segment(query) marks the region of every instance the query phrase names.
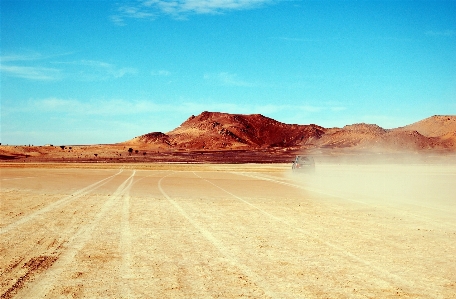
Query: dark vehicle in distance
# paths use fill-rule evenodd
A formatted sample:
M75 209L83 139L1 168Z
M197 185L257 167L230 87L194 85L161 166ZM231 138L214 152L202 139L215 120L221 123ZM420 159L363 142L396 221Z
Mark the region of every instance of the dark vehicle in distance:
M306 156L298 155L293 162L292 167L292 171L295 172L302 172L311 173L315 172L315 163L313 158L309 156Z

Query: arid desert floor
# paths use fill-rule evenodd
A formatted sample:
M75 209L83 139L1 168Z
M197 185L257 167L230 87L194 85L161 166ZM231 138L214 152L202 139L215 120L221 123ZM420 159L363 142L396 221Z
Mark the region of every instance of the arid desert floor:
M290 164L246 164L228 165L206 164L7 164L0 165L1 177L0 246L0 298L456 298L456 168L454 164L376 164L364 165L327 163L317 164L315 174L291 173Z

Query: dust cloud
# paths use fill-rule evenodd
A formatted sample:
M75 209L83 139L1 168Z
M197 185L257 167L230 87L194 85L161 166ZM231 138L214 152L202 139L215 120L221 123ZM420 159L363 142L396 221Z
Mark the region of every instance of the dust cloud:
M454 185L456 181L456 164L453 159L435 158L431 161L428 159L408 157L404 159L378 159L369 162L365 156L358 159L351 157L350 159L338 160L316 159L316 171L312 173L295 173L290 171L285 176L295 184L300 186L306 191L306 195L327 200L336 200L340 202L344 202L386 207L391 209L398 208L422 212L427 214L434 213L434 216L443 217L447 220L456 219L456 195Z

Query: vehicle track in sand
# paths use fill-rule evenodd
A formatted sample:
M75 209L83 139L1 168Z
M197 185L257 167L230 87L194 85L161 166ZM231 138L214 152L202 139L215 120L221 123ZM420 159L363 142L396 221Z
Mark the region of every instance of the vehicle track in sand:
M55 209L62 207L71 202L74 201L105 184L111 179L119 174L123 171L121 169L119 172L113 175L103 179L88 186L76 191L70 195L50 204L43 208L14 222L4 227L0 228L0 235L5 233L16 228L21 225L29 221L34 219L42 214L46 213Z
M118 206L122 197L131 187L136 171L133 171L131 175L120 185L103 205L100 211L98 212L90 223L82 227L68 240L64 250L59 256L57 260L54 264L40 279L28 286L27 291L22 295L28 298L44 298L49 291L49 289L55 285L55 281L59 281L60 276L62 271L66 269L76 256L91 238L93 232L100 222L113 207L117 205Z
M237 258L230 253L229 248L213 235L209 230L205 228L203 224L199 222L188 214L177 201L173 200L163 189L161 184L162 180L166 178L166 176L158 181L158 187L160 191L165 197L176 209L180 214L183 217L197 230L203 235L205 239L213 245L221 254L225 258L234 266L239 269L255 284L263 291L265 295L271 298L277 298L277 295L273 293L268 285L260 275L244 264L239 262Z
M51 266L58 260L60 260L63 252L68 252L67 249L75 235L81 234L85 226L76 231L81 224L84 225L84 221L69 221L57 227L51 227L49 223L62 222L64 218L73 216L75 212L82 211L83 214L87 213L86 206L65 209L65 207L77 201L82 197L92 192L107 183L112 179L123 172L120 170L114 174L78 190L70 195L50 204L19 220L6 227L2 232L4 235L3 241L8 243L9 246L18 246L21 257L15 258L13 263L1 272L2 278L8 273L10 277L15 272L19 273L16 280L10 279L8 283L10 286L2 296L6 298L15 293L18 289L22 288L25 282L30 281L41 272L42 267L38 267L25 271L24 268L28 268L26 264L37 259L47 261L51 260L53 263L46 263L46 273L54 273ZM50 214L56 209L61 209L61 213L53 214L52 218L43 218L43 215ZM22 245L36 239L36 246L27 247ZM35 296L35 298L39 298L38 292L32 292L25 297ZM22 226L26 226L26 230L20 229ZM20 231L20 233L14 234L14 231ZM2 285L7 283L5 280Z
M0 262L0 298L248 298L450 298L456 296L456 272L453 266L456 262L456 228L446 220L456 207L450 200L422 203L439 208L440 202L451 207L446 213L438 214L436 209L422 215L430 219L419 219L414 216L424 214L422 207L400 203L396 206L387 197L385 202L375 197L367 198L354 192L347 197L347 192L332 195L336 189L322 190L301 184L289 178L284 168L281 173L269 165L249 165L249 172L243 171L242 164L216 169L186 166L185 171L162 168L156 170L112 169L107 173L94 169L67 170L57 169L42 170L52 175L33 178L39 182L26 187L19 194L50 194L56 177L64 177L59 191L52 197L56 205L49 201L28 212L29 220L21 223L21 218L11 223L18 223L0 236L0 251L3 258ZM0 195L5 198L11 194L5 191L20 187L15 180L4 180L5 188ZM65 184L69 193L79 197L73 200L63 195ZM32 170L22 172L23 176L35 176ZM11 177L18 178L18 172L10 171ZM448 182L456 174L448 171ZM20 213L20 205L14 205L15 213ZM34 206L27 201L27 209Z
M361 271L371 272L375 276L381 279L391 287L399 284L402 289L414 290L415 289L421 289L425 291L432 291L424 285L416 284L411 283L398 275L390 272L379 265L358 256L347 250L337 243L327 241L318 236L318 230L312 231L307 229L303 229L296 225L296 223L291 223L285 219L268 212L246 200L221 187L210 180L203 178L194 172L195 175L245 204L251 207L267 217L287 227L287 231L295 231L313 239L319 243L323 244L337 252L340 255L346 258L352 262L358 263L362 265L364 269ZM286 183L268 178L250 174L233 173L239 175L245 175L252 178L261 179L288 186L301 189L302 187L297 185ZM334 197L335 196L325 193L322 194ZM435 296L431 296L428 298L436 298ZM363 203L359 201L353 201L359 203ZM315 190L311 190L312 192L316 192ZM336 196L338 199L342 197Z

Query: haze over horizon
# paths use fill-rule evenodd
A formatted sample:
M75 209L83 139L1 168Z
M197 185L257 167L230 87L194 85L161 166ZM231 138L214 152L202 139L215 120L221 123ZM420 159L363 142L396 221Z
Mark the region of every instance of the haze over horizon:
M48 1L28 0L19 1L3 0L0 5L1 39L0 70L1 144L88 144L121 142L152 131L167 132L177 127L190 116L206 111L247 114L261 114L285 123L308 124L312 123L326 127L339 127L359 122L374 123L387 129L404 126L434 115L456 115L456 1L367 1L195 0Z

